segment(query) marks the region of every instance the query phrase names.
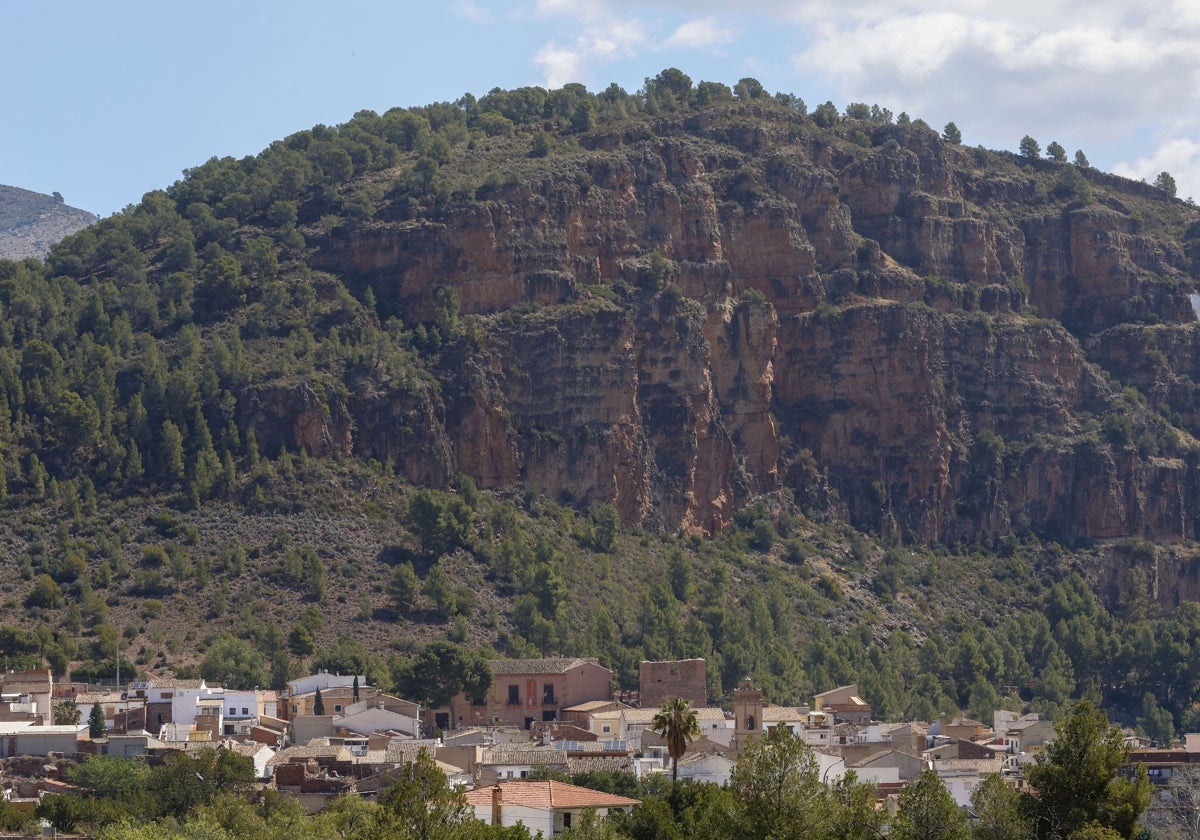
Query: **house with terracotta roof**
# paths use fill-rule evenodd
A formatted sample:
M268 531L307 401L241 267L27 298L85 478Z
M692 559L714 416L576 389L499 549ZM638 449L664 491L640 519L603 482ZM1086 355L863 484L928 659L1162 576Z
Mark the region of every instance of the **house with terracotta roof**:
M426 722L441 731L488 724L518 726L529 731L534 721L558 721L561 710L590 701L612 699L612 673L594 658L564 657L535 659L499 659L490 661L494 682L485 697L468 697L464 694L455 697L447 707L427 712Z
M640 801L555 781L511 780L472 790L466 794L467 803L474 809L476 818L488 824L512 827L522 823L534 836L540 834L547 838L559 835L566 829L578 824L580 817L585 810L593 810L602 817L615 810L630 811Z

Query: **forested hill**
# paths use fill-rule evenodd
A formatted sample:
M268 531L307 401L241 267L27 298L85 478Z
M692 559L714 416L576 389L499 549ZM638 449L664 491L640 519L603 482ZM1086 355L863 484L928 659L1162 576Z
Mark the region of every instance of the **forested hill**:
M1004 694L1052 712L1085 693L1164 729L1183 724L1199 689L1179 664L1200 651L1196 569L1200 465L1194 263L1200 238L1196 209L1168 189L1104 174L1028 137L1021 155L962 146L956 134L867 104L814 107L745 79L733 89L666 70L639 91L529 88L377 114L299 132L244 160L212 159L139 204L61 241L43 262L0 262L0 361L4 582L10 624L0 641L7 655L103 672L118 648L141 668L196 669L231 683L278 683L299 667L353 668L421 698L439 661L410 656L432 640L516 654L599 655L631 687L640 657L707 656L715 699L747 673L780 702L855 680L881 714L924 717L963 706L980 716Z
M61 194L46 195L15 187L0 185L0 258L18 260L31 257L44 258L51 246L66 236L96 221L98 217L89 212L65 205Z

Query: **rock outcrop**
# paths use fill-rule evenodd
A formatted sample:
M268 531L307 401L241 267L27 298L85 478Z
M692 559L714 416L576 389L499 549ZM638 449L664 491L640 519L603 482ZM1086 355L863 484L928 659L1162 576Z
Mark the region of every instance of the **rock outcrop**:
M66 205L57 193L51 196L15 187L0 185L0 259L20 260L28 258L44 258L55 243L67 236L96 222L98 218L95 214Z

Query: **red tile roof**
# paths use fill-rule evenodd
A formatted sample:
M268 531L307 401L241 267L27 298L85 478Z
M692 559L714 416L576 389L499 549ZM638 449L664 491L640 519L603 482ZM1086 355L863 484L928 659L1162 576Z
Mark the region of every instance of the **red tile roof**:
M499 787L501 791L501 803L528 807L558 809L591 808L606 808L630 806L640 804L637 800L551 780L513 780L482 788L476 788L465 795L470 806L491 806L494 788Z

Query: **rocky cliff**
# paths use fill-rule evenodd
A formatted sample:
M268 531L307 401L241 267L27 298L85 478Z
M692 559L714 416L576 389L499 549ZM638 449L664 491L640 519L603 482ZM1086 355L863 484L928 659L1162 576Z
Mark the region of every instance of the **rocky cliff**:
M625 521L676 530L719 530L746 499L783 488L858 526L924 541L987 539L1029 530L1067 540L1134 535L1167 541L1197 537L1200 464L1195 393L1200 335L1187 295L1196 289L1188 228L1196 210L1148 187L1068 165L952 146L922 125L842 126L842 132L819 131L806 119L774 108L735 106L654 125L653 135L585 134L511 183L479 188L472 199L426 212L383 204L372 222L336 231L319 241L315 261L360 292L370 288L380 314L412 323L438 321L440 293L455 290L459 316L473 321L477 341L446 356L432 403L416 411L405 445L394 442L395 396L355 397L351 449L390 458L413 480L447 484L460 471L484 487L523 486L589 504L614 501Z

